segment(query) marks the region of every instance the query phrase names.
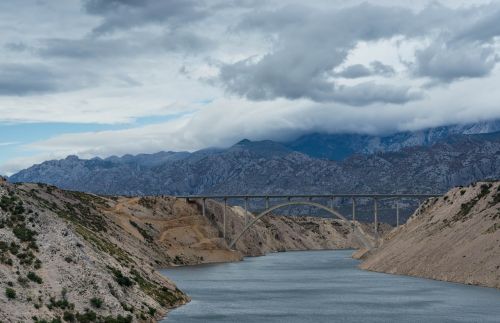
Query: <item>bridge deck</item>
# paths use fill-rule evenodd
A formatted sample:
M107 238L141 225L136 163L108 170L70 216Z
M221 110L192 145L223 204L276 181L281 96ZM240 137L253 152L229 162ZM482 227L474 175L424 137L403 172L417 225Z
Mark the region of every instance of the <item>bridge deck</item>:
M443 194L283 194L277 195L271 194L269 195L188 195L172 196L177 198L194 199L243 199L266 198L272 199L273 198L334 198L338 197L355 198L378 198L382 199L387 198L424 198L439 197Z

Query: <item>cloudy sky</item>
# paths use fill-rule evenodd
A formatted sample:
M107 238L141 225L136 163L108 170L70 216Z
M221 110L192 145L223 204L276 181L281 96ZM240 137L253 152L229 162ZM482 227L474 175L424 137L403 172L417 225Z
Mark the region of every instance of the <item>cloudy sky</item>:
M500 1L449 1L399 0L356 1L322 0L312 1L218 0L2 0L0 7L0 174L9 174L37 162L73 154L86 158L166 150L194 150L211 146L225 147L243 138L284 140L308 132L353 132L374 134L417 129L447 124L481 121L500 117L500 72L498 64L500 49Z

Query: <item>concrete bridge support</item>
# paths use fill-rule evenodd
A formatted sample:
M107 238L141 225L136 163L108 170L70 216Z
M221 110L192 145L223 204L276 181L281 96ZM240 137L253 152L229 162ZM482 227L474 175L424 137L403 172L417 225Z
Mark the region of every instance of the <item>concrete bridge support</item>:
M396 227L399 227L399 202L400 201L396 200Z
M373 199L374 205L374 231L375 239L378 240L378 204L377 198L375 198Z
M356 199L354 198L352 198L352 221L355 221L356 219Z

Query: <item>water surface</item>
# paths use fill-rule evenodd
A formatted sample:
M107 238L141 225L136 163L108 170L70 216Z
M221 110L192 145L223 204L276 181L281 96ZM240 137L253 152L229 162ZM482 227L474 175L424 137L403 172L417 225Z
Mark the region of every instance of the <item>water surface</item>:
M311 251L270 254L264 257L246 258L243 262L175 268L162 271L193 299L190 303L171 312L163 322L236 322L240 323L251 322L390 322L500 322L500 290L416 278L363 271L357 268L358 261L351 258L352 251L337 251Z

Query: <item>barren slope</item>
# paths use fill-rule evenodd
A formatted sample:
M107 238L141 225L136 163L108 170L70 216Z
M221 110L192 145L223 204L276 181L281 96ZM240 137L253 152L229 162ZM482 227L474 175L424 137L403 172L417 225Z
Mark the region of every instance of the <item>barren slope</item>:
M107 208L107 200L96 196L58 190L52 187L35 185L13 185L0 182L0 275L1 287L0 300L3 304L0 310L0 320L7 322L49 321L64 318L81 322L130 322L135 321L154 322L170 308L185 303L188 299L175 285L154 271L152 253L142 253L146 246L138 238L128 234L97 210L97 205Z
M361 264L361 268L374 271L425 277L435 279L500 288L500 182L493 183L478 183L465 188L454 188L441 198L432 199L427 201L422 210L422 214L413 216L408 223L395 230L388 235L380 248L369 255L365 261Z

